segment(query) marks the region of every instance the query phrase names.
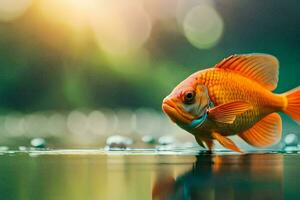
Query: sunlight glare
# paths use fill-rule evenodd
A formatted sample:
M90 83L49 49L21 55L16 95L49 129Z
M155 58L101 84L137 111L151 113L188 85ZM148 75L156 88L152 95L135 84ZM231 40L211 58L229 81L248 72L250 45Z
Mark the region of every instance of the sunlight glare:
M40 2L40 7L45 18L50 21L54 22L58 22L67 25L71 26L74 28L80 29L83 27L87 26L88 19L87 18L89 13L94 5L94 0L85 0L87 1L81 0L44 0Z
M134 1L126 2L117 0L115 1L106 1L104 4L103 2L96 4L94 12L90 12L90 21L95 34L96 39L100 47L105 51L112 54L126 54L131 51L137 50L145 43L148 38L150 34L151 28L151 23L150 19L148 15L140 4Z
M3 21L10 21L15 19L25 13L25 12L30 6L32 2L31 0L0 0L0 20Z

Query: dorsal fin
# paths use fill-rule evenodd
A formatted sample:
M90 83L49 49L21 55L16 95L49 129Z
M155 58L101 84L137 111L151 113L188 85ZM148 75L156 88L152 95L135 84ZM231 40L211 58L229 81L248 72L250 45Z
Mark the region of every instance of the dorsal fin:
M245 54L243 55L233 55L225 59L216 65L215 67L218 68L231 70L237 73L250 79L255 81L267 89L271 91L277 88L278 77L279 63L276 57L266 54Z

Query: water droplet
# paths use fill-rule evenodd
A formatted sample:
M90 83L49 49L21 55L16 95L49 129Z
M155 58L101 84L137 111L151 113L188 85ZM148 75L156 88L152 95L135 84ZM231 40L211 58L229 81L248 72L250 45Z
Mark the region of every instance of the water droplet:
M31 145L35 148L46 148L47 144L46 146L46 142L45 139L41 138L35 138L31 140Z
M28 148L24 146L20 146L17 148L21 151L27 151L28 149Z
M130 138L123 136L117 135L113 135L115 136L111 136L107 138L106 143L109 148L119 148L124 149L126 148L133 143L133 140Z
M289 134L285 136L284 141L286 146L297 146L299 141L298 137L296 136L298 135L293 134Z
M9 147L5 146L0 146L0 151L8 151L9 149Z
M168 145L176 143L176 139L172 136L162 136L158 139L158 143L161 145Z
M152 136L150 135L146 135L142 137L142 141L147 144L155 144L156 143L156 139Z
M299 147L295 146L286 146L284 149L285 152L288 153L296 153L300 151Z

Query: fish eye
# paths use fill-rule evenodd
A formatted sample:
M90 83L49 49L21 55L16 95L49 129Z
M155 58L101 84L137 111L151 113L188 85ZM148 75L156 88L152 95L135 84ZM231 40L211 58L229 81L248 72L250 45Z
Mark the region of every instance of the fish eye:
M194 103L195 92L193 91L189 91L185 93L184 96L184 103L186 104L190 104Z

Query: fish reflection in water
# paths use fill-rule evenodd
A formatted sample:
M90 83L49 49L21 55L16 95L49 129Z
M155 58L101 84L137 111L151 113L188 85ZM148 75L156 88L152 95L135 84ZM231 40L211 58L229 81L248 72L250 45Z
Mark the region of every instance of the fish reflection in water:
M241 156L233 156L205 154L199 154L193 166L189 171L176 177L172 176L172 172L159 174L154 182L152 190L152 199L158 200L201 199L271 199L283 199L283 155L277 154L269 154L268 156L261 154L252 154Z

